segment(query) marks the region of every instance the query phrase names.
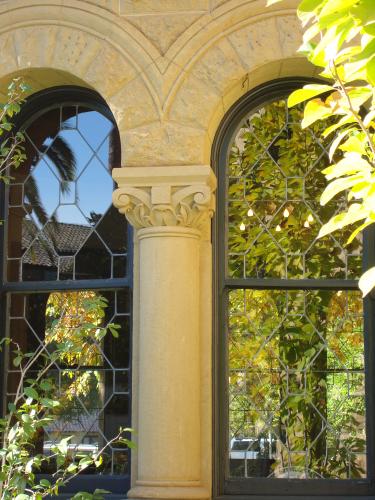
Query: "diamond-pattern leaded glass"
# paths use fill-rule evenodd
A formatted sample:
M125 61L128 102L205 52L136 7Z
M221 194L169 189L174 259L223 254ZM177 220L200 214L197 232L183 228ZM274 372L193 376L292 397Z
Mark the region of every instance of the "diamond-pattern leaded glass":
M110 291L101 291L86 290L70 292L37 293L27 294L11 294L9 300L9 336L26 352L34 352L41 348L68 341L72 343L71 354L65 356L60 363L55 363L48 374L48 378L52 378L56 389L55 398L61 403L56 411L58 418L37 438L45 455L51 454L51 447L65 437L72 436L69 447L71 456L100 450L117 434L120 427L130 426L130 395L129 378L130 362L130 310L129 289ZM103 464L98 472L109 474L129 474L129 463L128 450L111 444L106 450ZM76 326L90 323L104 328L110 322L121 326L118 339L109 334L102 341L95 338L96 329L89 328L78 331ZM13 401L19 378L19 368L15 368L10 361L10 366L7 372L7 396L9 401ZM103 308L98 307L88 309L84 302L99 296L109 301L102 317ZM42 472L53 472L53 468Z
M231 290L229 298L229 413L231 442L230 461L230 474L234 477L250 477L261 476L281 478L353 478L366 476L364 375L362 301L360 292L261 290Z
M344 245L351 230L317 239L318 233L323 223L346 206L344 198L337 198L325 207L320 206L319 199L326 184L325 177L321 172L329 163L327 152L328 141L322 142L321 133L322 125L316 124L304 130L299 126L303 115L302 109L294 108L288 109L285 98L265 106L249 116L236 134L230 151L227 170L228 181L227 214L227 244L228 262L227 275L236 278L357 278L361 272L361 242L358 238L348 248Z
M26 161L12 173L12 181L8 188L8 216L6 222L6 281L12 282L12 293L7 294L8 318L7 334L25 352L48 351L58 344L69 341L69 352L45 374L52 379L60 405L56 410L56 419L46 430L36 433L35 452L51 455L54 444L65 437L72 436L69 447L71 458L100 450L123 428L130 425L130 393L131 291L127 274L128 245L126 220L112 205L113 182L111 172L119 160L119 137L117 128L107 112L99 112L97 106L89 107L74 103L75 93L67 105L62 104L68 95L64 90L62 100L56 99L56 106L40 113L25 126ZM120 487L124 490L129 472L129 453L127 449L114 443L107 447L99 470L87 468L84 474L94 474L98 482L101 474L122 475ZM6 398L12 402L18 386L20 373L9 351L5 378ZM118 324L118 335L99 335L109 323ZM56 465L51 459L40 472L48 474L56 471ZM75 280L73 292L67 280ZM94 306L103 300L108 305ZM93 98L88 97L82 102L91 102ZM27 375L34 376L30 369Z
M127 247L125 220L112 205L111 197L114 185L111 174L117 131L111 120L94 110L77 106L62 106L43 114L26 128L26 162L12 174L14 178L9 190L8 239L8 281L40 281L48 280L120 278L125 276Z
M348 285L348 279L357 279L361 273L362 240L359 236L349 247L345 244L350 230L318 239L319 229L330 217L346 208L345 195L322 207L319 200L326 183L322 170L329 164L327 152L329 141L323 141L319 122L308 129L301 129L302 108L288 109L285 98L274 101L249 114L236 133L229 151L226 173L226 254L225 283L228 311L227 334L229 445L227 474L229 478L350 479L367 477L364 346L362 296ZM334 291L326 280L336 279ZM306 279L298 291L298 279ZM238 289L241 278L244 286Z

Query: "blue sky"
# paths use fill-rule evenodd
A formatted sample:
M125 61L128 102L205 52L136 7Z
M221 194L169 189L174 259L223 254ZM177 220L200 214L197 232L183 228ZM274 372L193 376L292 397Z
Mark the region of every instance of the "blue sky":
M52 161L45 155L31 171L38 187L43 206L49 215L55 214L59 222L82 224L89 224L85 217L89 217L91 211L102 214L107 210L111 203L111 197L113 189L113 182L109 172L105 168L108 164L109 140L108 135L113 126L109 120L96 111L78 113L78 124L75 117L66 120L63 124L63 128L58 135L67 142L72 150L76 159L76 182L70 183L70 193L62 193L59 184L57 171ZM47 139L43 144L48 145L52 143L51 139ZM80 209L75 205L76 201Z

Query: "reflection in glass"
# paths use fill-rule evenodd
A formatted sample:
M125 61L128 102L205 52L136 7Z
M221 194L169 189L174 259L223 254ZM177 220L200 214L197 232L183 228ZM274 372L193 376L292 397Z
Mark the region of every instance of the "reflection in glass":
M285 98L268 104L249 115L233 139L227 166L227 276L238 278L358 278L361 272L361 242L359 237L348 247L344 246L351 230L343 230L339 233L317 240L317 236L323 223L328 221L332 215L346 209L345 197L336 197L334 202L322 207L318 201L326 184L325 177L321 172L329 163L327 152L330 143L321 143L321 125L319 121L308 129L301 129L300 123L303 115L303 108L288 109Z
M110 291L85 291L21 294L10 294L9 336L16 342L24 352L31 352L46 344L47 351L55 345L69 342L69 352L59 362L54 364L48 375L53 381L56 388L55 396L61 404L56 410L57 418L43 434L39 433L35 446L36 452L51 454L51 447L65 437L73 436L69 444L72 460L75 455L99 450L118 433L119 428L129 426L130 422L129 378L130 326L130 296L128 290ZM123 474L129 472L128 451L114 444L106 449L104 462L99 472L109 474ZM19 379L19 370L12 365L12 353L10 353L9 366L6 375L7 398L10 402L15 394ZM110 333L102 339L97 333L110 322L120 325L119 335L116 339ZM107 299L108 307L92 306L92 299L100 297ZM52 462L43 472L49 473L54 471Z
M118 132L113 123L99 112L76 106L61 106L44 113L28 126L25 132L27 161L12 174L14 178L9 189L9 206L7 230L8 242L8 281L42 281L49 280L119 278L126 276L126 256L127 250L125 218L113 210L111 198L113 189L111 171L115 164L115 150L118 146Z
M229 457L231 477L318 478L348 479L366 477L366 446L364 379L364 354L362 303L361 293L353 291L328 291L244 290L229 291L229 314L228 324L229 346L229 421L230 443Z

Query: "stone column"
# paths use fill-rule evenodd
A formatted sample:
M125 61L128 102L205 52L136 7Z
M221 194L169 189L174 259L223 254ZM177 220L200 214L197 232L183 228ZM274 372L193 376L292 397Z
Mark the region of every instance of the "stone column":
M202 247L202 241L207 239L207 229L214 207L215 176L209 166L180 166L176 167L132 167L113 170L113 176L119 186L113 196L114 204L136 229L137 265L136 315L138 319L135 331L137 351L133 367L135 383L133 392L136 402L134 427L137 433L137 461L129 498L205 499L210 497L209 479L205 477L207 455L211 450L202 450L202 443L208 443L203 434L212 430L201 427L207 423L207 409L201 395L207 395L207 375L202 376L202 343L201 326L207 322L202 316L202 286L206 293L207 285L202 278Z

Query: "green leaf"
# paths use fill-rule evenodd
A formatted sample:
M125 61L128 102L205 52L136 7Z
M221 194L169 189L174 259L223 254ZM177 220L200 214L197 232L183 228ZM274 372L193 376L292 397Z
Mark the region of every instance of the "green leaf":
M352 130L349 128L339 133L332 143L329 150L329 160L332 161L333 156L337 148L346 135L348 135Z
M322 9L320 13L320 17L323 17L331 14L335 14L340 13L343 11L347 10L355 5L360 1L358 0L329 0Z
M354 118L351 116L344 116L336 123L331 126L327 127L322 133L323 137L328 137L331 133L335 131L339 128L345 125L351 124L352 123L356 123Z
M92 457L90 456L84 456L84 457L80 459L78 466L80 470L84 469L93 464L94 461Z
M40 382L40 386L42 390L48 391L52 389L53 387L51 381L47 379L44 379Z
M354 174L358 172L367 173L371 173L372 169L371 165L357 153L347 153L344 158L337 163L332 165L328 167L322 171L325 175L328 180L330 180L346 175L350 175Z
M68 451L68 445L70 441L72 438L72 436L69 436L69 437L61 439L60 442L55 445L55 447L61 454L66 455Z
M40 481L40 485L44 487L45 488L50 488L51 486L51 482L46 479L41 479Z
M367 62L366 66L366 70L367 78L370 84L375 87L375 55Z
M368 34L372 36L375 36L375 22L372 23L367 25L363 27L363 31Z
M356 21L361 25L366 25L375 21L375 17L374 0L361 0L358 4L351 9L351 14Z
M291 94L288 99L288 107L292 107L311 98L315 97L323 93L334 90L332 86L327 85L315 84L307 84L302 89L298 89Z
M16 406L15 404L10 402L9 404L8 402L8 410L11 414L12 413L16 411Z
M357 111L359 111L360 107L367 101L372 97L372 90L370 87L366 87L362 86L363 87L356 87L349 90L348 91L348 95L350 99L352 107Z
M362 179L362 177L357 175L358 176L351 176L347 178L340 178L335 180L328 185L325 189L321 196L320 200L320 204L324 206L335 196L339 193L346 190L351 188L355 183Z
M375 267L372 267L363 274L360 279L358 285L362 292L364 297L374 288L375 284Z
M368 212L366 208L363 208L361 204L354 204L350 206L348 211L338 214L333 217L325 224L321 228L318 235L318 238L321 238L337 230L339 230L351 224L355 223L359 221L367 218Z
M20 366L20 365L22 361L23 357L22 355L19 355L15 357L13 361L13 365L16 367Z
M350 236L347 241L347 244L349 244L355 239L357 235L372 223L371 221L367 221L361 225L354 230Z
M321 99L315 99L308 102L305 107L304 113L304 117L301 124L302 128L307 128L316 121L322 119L326 118L332 115L331 109L325 105Z
M357 153L361 155L365 155L366 153L366 145L367 143L365 138L363 138L361 134L356 134L358 135L353 135L348 138L345 142L345 143L340 146L341 151L352 152Z
M298 8L297 12L300 13L309 13L314 12L323 2L324 4L324 0L302 0L298 6Z
M108 327L111 333L114 338L118 338L119 337L119 333L118 330L120 327L119 325L111 324L109 324Z
M39 397L37 392L34 388L30 387L25 387L23 392L27 397L32 399L34 400L38 400L38 396Z

